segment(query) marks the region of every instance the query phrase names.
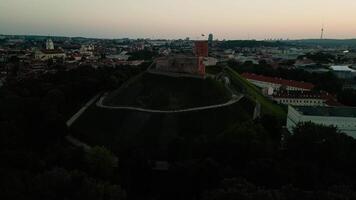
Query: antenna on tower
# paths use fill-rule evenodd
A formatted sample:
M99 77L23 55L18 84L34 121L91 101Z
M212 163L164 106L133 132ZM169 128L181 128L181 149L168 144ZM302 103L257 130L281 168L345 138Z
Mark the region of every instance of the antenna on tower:
M324 38L324 25L323 23L321 30L321 35L320 39L323 40Z

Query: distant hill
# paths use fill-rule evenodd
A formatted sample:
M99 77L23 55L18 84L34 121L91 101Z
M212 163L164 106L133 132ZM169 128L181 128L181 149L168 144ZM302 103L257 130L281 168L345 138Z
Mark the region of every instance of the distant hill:
M220 42L219 47L224 48L229 48L246 47L282 47L292 45L291 43L287 43L280 41L266 41L248 40L230 40L228 41Z
M70 38L70 39L75 40L94 40L100 40L102 39L94 38L76 37L65 36L61 36L47 35L48 36L42 35L0 35L1 36L3 36L7 38L18 39L38 40L40 41L45 40L48 38L50 38L57 41L66 40Z
M273 41L269 41L247 40L232 40L221 42L218 47L225 48L250 47L283 47L304 46L312 46L333 47L352 47L352 48L356 47L356 39L321 39L323 40L317 39L303 39L299 40L293 40Z
M356 47L356 39L315 39L304 39L300 40L294 40L286 41L287 44L290 44L298 46L314 46L333 47L343 47L341 46L350 47Z

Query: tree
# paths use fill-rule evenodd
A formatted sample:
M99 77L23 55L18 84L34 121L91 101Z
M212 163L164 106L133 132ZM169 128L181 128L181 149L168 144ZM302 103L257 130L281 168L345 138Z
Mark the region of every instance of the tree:
M56 168L44 172L34 177L31 182L30 189L30 197L34 198L43 199L63 199L78 200L82 199L89 200L115 200L126 199L126 193L122 190L120 186L116 185L112 185L106 182L96 181L95 179L88 177L85 173L77 171L68 171L64 169L60 168Z
M336 161L348 157L353 150L356 150L352 145L356 145L356 141L352 138L341 132L336 129L338 128L331 126L326 126L314 124L309 122L298 124L294 129L291 137L287 139L286 146L289 155L297 159L310 160L316 160L323 161L327 162L331 164Z
M355 159L356 153L356 140L337 130L337 127L318 125L308 122L299 124L294 130L293 133L286 141L284 156L289 162L289 170L292 181L295 184L300 187L307 187L312 188L340 184L348 184L355 183L354 179L356 174L354 168L356 165ZM286 170L288 166L284 163Z
M107 82L108 86L108 88L112 89L116 89L119 85L119 79L115 76L111 75L113 76L110 76Z
M330 187L323 190L308 191L296 188L290 185L279 187L281 188L267 189L263 187L259 187L252 183L243 179L235 178L225 179L221 183L220 187L213 190L206 191L203 195L203 200L257 200L261 199L272 200L297 200L302 199L315 200L324 199L329 200L350 199L354 199L356 196L356 192L350 187L344 186Z
M104 147L100 147L96 146L91 149L90 150L86 155L86 160L88 168L90 173L96 177L102 178L102 179L106 180L112 177L116 168L118 167L118 160L116 156L107 149Z
M337 97L339 102L345 105L350 106L356 106L356 90L349 89L347 90L343 90L340 92L339 92Z
M248 161L260 158L267 158L273 155L275 149L272 141L268 133L264 129L261 125L255 122L250 121L246 122L237 124L233 127L217 137L216 141L217 143L217 147L216 152L218 152L217 158L236 166L236 165L240 165L243 163L247 163Z
M270 115L263 115L260 120L260 122L264 128L269 134L271 138L275 143L279 145L281 140L282 132L282 125L280 121L274 116Z

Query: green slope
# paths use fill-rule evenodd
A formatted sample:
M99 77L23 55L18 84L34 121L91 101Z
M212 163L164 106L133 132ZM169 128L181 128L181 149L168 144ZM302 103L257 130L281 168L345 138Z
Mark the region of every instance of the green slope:
M253 112L255 106L254 102L247 98L243 98L242 100L230 106L208 110L183 113L174 113L170 114L158 113L149 113L136 111L122 110L115 110L101 108L93 105L76 121L70 129L72 135L91 145L103 145L118 154L130 147L135 146L140 146L148 150L156 150L164 153L167 149L172 141L177 140L192 140L195 138L213 137L238 123L251 120ZM147 152L153 155L158 152Z
M232 80L231 80L234 87L238 87L236 88L243 91L247 94L246 95L260 103L262 108L262 114L266 114L273 115L277 117L282 120L285 120L287 114L285 110L279 105L275 103L263 96L260 90L256 86L249 82L239 74L232 69L228 67L225 70Z
M239 123L252 120L255 104L250 98L242 98L239 102L225 107L206 110L181 113L151 113L127 110L109 109L98 107L94 104L76 121L70 129L71 134L83 141L91 145L104 145L117 154L127 151L127 149L139 147L145 150L146 154L167 158L171 157L166 155L172 143L176 141L191 141L200 140L206 138L214 138L219 134ZM226 94L226 89L218 82L211 79L204 80L200 79L174 78L148 74L143 74L142 77L137 77L128 82L125 87L112 93L109 103L123 103L131 105L137 104L136 99L140 99L144 96L150 96L152 100L165 103L159 106L162 107L171 104L175 106L177 101L166 102L168 96L172 96L171 90L179 98L180 106L187 106L195 104L208 103L215 103L226 100L227 96L232 94ZM147 101L143 106L153 106L158 105ZM159 99L155 100L154 95Z
M166 110L181 109L204 106L213 105L228 102L231 98L231 93L218 81L209 78L205 79L187 78L175 78L164 76L145 73L119 89L111 93L104 102L104 105L115 106L130 106L151 109L159 109Z

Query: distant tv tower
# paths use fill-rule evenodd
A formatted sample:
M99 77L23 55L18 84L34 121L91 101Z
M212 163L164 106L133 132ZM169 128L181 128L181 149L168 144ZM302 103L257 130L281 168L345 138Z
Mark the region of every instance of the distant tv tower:
M324 25L322 25L321 32L321 37L320 38L321 40L324 39Z

